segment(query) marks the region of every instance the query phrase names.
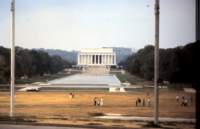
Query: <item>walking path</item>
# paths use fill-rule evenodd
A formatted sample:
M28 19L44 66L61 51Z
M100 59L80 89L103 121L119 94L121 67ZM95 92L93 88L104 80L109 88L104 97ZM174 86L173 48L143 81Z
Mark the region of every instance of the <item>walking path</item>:
M106 119L119 120L127 120L142 121L153 121L154 119L154 117L144 117L128 116L121 116L111 115L113 116L109 115L111 116L98 116L94 118L102 119ZM160 117L159 120L161 122L180 122L195 123L196 121L196 119L188 118L176 118L164 117Z
M40 126L36 125L38 126L32 125L17 125L13 124L15 125L9 124L0 124L0 129L92 129L90 128L85 128L71 127L63 127L49 126Z

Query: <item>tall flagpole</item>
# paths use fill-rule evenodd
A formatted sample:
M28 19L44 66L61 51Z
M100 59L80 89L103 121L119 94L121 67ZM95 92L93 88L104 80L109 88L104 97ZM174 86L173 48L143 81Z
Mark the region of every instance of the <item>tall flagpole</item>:
M15 0L12 0L11 4L12 20L12 37L11 52L11 75L10 90L10 117L13 117L14 116L15 104L15 90L14 85L15 87Z
M159 73L159 15L160 11L159 13L160 7L160 0L155 0L155 40L154 55L154 100L155 98L154 103L154 124L157 125L158 125L159 119L158 121L159 113L159 89L158 85Z

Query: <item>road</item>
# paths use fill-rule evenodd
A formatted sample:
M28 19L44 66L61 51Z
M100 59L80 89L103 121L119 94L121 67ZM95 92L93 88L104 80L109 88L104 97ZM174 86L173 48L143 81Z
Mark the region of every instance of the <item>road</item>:
M154 117L145 117L129 116L118 116L111 115L107 116L100 116L94 117L100 119L104 119L119 120L129 120L144 121L153 121L154 119ZM188 118L176 118L164 117L160 117L159 120L161 122L180 122L191 123L195 123L196 121L196 119Z
M85 128L71 127L63 127L49 126L41 126L27 125L16 125L4 124L0 124L0 129L88 129L90 128Z

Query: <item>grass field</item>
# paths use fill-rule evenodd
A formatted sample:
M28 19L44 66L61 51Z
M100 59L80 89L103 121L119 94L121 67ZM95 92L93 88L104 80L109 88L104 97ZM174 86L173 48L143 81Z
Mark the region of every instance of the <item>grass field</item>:
M45 116L59 116L82 117L89 117L97 113L103 114L108 113L137 116L153 116L153 96L152 89L141 92L137 91L137 92L118 93L100 92L75 92L75 98L70 100L69 96L69 92L16 92L16 114L22 116L38 116L36 117ZM175 99L176 95L182 95L186 96L186 98L191 96L191 95L182 91L179 91L163 89L160 92L160 116L167 117L195 118L195 96L193 93L193 101L191 104L189 101L189 107L183 107L178 104ZM0 92L0 113L5 115L9 113L9 92ZM146 98L146 93L149 92L152 99L151 107L136 107L135 102L138 97L142 98ZM93 97L103 97L104 101L104 105L101 107L97 107L93 106Z
M148 81L144 79L142 79L142 78L131 74L127 72L126 72L123 74L119 72L115 73L112 73L116 75L121 82L129 82L130 84L137 85L144 85L149 84L147 85L151 85L154 83L152 81Z
M108 113L125 115L130 116L153 116L153 89L145 89L142 91L135 91L123 93L110 93L106 91L79 91L75 92L75 98L71 99L69 97L70 92L66 91L54 92L16 92L16 111L15 115L21 117L35 120L39 123L59 124L72 125L85 125L89 126L94 125L100 126L106 128L111 128L115 127L124 128L146 128L147 123L143 122L120 121L114 120L99 120L93 119L93 116L100 114L104 114ZM160 116L164 117L168 117L195 118L195 94L191 94L181 91L162 89L160 91ZM0 92L0 116L9 116L9 92ZM136 107L135 102L138 97L142 98L146 98L147 91L151 95L152 102L150 107ZM194 124L179 123L173 124L167 123L163 123L162 126L166 128L170 128L173 129L178 128L185 129L189 128L191 129L196 128ZM183 107L178 104L175 99L176 95L182 96L183 95L187 98L193 95L193 102L189 102L189 107ZM104 105L101 107L95 107L93 104L93 97L103 97L104 101Z

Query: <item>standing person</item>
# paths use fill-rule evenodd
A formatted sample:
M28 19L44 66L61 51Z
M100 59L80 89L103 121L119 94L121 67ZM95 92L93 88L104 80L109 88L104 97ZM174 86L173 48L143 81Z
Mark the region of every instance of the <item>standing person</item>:
M70 91L69 95L69 99L72 99L72 93Z
M149 107L151 104L150 96L147 100L148 104Z
M138 105L138 98L136 101L136 108Z
M96 105L97 107L97 97L94 97L93 102L95 107Z
M183 94L182 98L183 102L185 100L185 96Z
M75 98L75 93L72 93L72 98Z
M145 98L143 98L143 104L142 102L144 108L145 104Z
M141 104L141 100L142 99L138 98L138 103Z
M188 100L186 98L184 101L184 106L188 106Z
M180 105L183 106L184 106L184 100L182 100Z
M182 102L183 104L181 105L185 106L185 99L186 99L184 95L182 97Z
M176 102L179 102L179 96L177 94L176 98Z
M185 106L185 97L183 96L182 95L181 106Z
M100 106L103 106L104 102L103 104L103 98L100 98Z

